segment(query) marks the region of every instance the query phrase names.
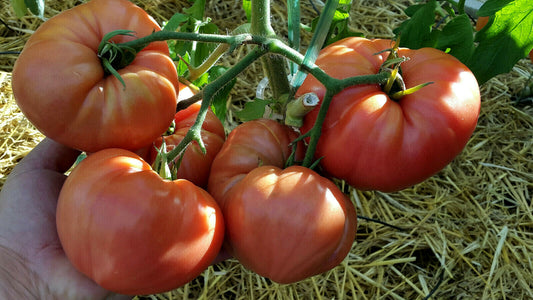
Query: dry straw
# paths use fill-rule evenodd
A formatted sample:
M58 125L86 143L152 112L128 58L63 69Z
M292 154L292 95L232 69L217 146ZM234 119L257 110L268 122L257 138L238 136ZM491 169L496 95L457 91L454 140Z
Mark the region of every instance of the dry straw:
M498 76L482 86L482 109L478 127L466 148L453 162L438 174L420 184L397 193L361 192L345 186L344 190L351 195L360 215L358 235L351 252L341 265L331 271L295 284L279 285L246 270L234 259L209 268L199 277L182 288L164 294L141 297L147 299L426 299L533 299L533 112L532 101L516 104L515 97L525 85L533 68L529 60L523 60L508 74ZM16 107L10 86L10 72L17 55L0 55L0 187L12 168L43 136L33 128ZM406 17L402 11L408 3L404 1L370 0L354 0L351 26L369 37L391 37L393 28ZM34 17L15 18L9 6L9 0L0 2L0 18L6 25L0 25L0 51L20 51L31 32L42 22ZM229 31L242 21L244 15L240 7L241 0L208 1L208 16L212 17L222 31ZM259 64L252 66L241 75L231 97L233 110L242 102L253 98L254 92L251 88L263 74ZM135 1L161 22L188 5L167 1L152 0L148 1ZM284 35L285 3L273 0L273 17L279 33ZM46 16L49 17L81 1L47 1ZM244 47L224 59L224 63L231 65L247 49ZM316 13L310 5L304 5L304 22L312 19ZM366 218L379 220L387 224L370 221Z

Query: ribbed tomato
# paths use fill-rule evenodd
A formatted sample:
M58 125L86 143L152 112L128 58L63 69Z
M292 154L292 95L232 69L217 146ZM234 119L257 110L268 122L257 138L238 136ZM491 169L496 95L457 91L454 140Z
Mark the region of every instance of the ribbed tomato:
M350 250L356 234L357 221L355 209L352 203L338 188L333 182L311 170L300 166L283 168L291 152L291 143L296 134L291 129L272 120L262 120L245 122L234 129L213 162L209 184L209 191L221 206L226 223L226 249L247 268L276 282L283 283L295 282L332 269L344 259Z
M470 70L453 56L432 48L414 50L399 48L398 55L409 59L401 64L401 75L406 88L432 82L421 89L400 99L394 99L377 84L350 86L334 96L328 111L317 147L316 158L324 158L319 162L326 172L335 177L341 178L354 187L365 190L395 191L409 187L424 180L438 172L455 158L463 149L475 129L480 109L480 91L476 79ZM340 79L358 75L377 74L390 53L386 50L393 46L392 41L380 39L371 40L357 37L353 37L338 41L321 50L316 62L328 75ZM315 92L321 100L325 94L325 87L312 76L308 76L296 95ZM318 113L318 107L305 116L302 132L308 132L314 124Z
M74 168L62 187L58 201L56 218L58 235L65 253L74 266L105 289L121 294L136 295L160 293L174 289L192 280L207 268L215 259L223 242L224 228L223 217L217 204L207 192L187 180L179 179L174 181L164 180L143 160L134 153L121 149L109 148L90 155Z
M116 44L148 35L161 28L144 10L126 0L93 0L60 13L43 23L28 40L14 66L12 79L13 91L17 104L28 119L47 136L67 146L89 152L93 152L106 148L114 147L135 150L148 145L168 128L175 113L178 90L178 78L176 68L170 56L166 42L154 42L138 53L132 63L118 71L124 81L126 87L115 77L106 73L97 52L104 35L115 30L132 30L136 37L121 35L112 39Z

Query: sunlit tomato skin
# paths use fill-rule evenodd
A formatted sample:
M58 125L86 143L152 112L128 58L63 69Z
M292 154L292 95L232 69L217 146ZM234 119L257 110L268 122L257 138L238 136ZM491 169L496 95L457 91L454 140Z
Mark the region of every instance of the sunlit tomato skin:
M62 188L58 201L56 222L59 237L65 253L75 267L104 288L120 294L136 295L160 293L176 288L192 280L207 268L217 256L223 241L224 225L220 208L208 193L187 180L164 181L147 163L134 153L121 149L110 148L91 154L73 169Z
M159 31L160 27L145 11L126 0L93 0L60 13L43 23L29 39L14 66L12 83L14 96L19 107L28 119L47 136L67 146L89 152L93 152L106 148L116 147L133 150L146 146L168 129L175 112L178 90L178 78L175 66L169 55L168 47L165 41L151 43L137 55L132 63L118 71L125 83L125 88L114 75L106 75L96 51L104 35L112 31L122 29L134 31L135 37L120 35L111 40L116 43L124 42Z
M292 141L297 137L297 133L288 127L280 124L274 120L264 119L259 119L252 121L242 123L230 132L226 141L213 161L208 184L208 190L217 202L221 203L225 195L230 188L252 170L259 166L264 165L276 166L282 168L291 154L292 148ZM301 143L297 148L297 157L302 157L304 149Z
M201 134L202 140L206 149L205 155L196 141L190 144L187 148L180 163L177 173L177 178L181 178L186 179L202 187L207 187L208 178L210 173L211 165L214 158L221 148L225 140L225 131L222 123L210 109L207 112L206 118L202 126ZM190 128L195 122L201 104L198 102L181 111L177 112L175 116L175 131L170 135L158 138L151 147L149 163L153 164L164 139L167 152L171 151L174 148L183 140ZM181 158L177 157L174 162L178 162Z
M333 182L304 167L294 166L283 169L271 166L263 166L254 169L231 189L222 208L226 223L228 251L244 266L262 276L283 284L296 282L327 271L339 265L350 251L356 235L357 219L355 209L352 204Z
M398 56L410 58L401 64L402 76L407 88L430 82L427 86L396 101L389 97L377 83L349 87L334 96L326 116L316 153L317 158L323 157L319 164L332 176L343 179L355 188L366 190L397 191L421 182L441 170L461 152L475 129L480 109L480 95L478 83L470 70L454 57L431 47L417 50L399 49ZM370 40L362 38L347 38L331 45L322 50L316 62L326 73L336 78L345 78L350 76L376 74L389 54L381 51L392 48L391 40ZM313 92L322 100L326 89L313 76L308 76L297 94ZM305 116L302 132L308 132L316 120L318 108Z
M331 269L340 263L348 253L355 238L357 222L354 206L332 182L307 168L296 166L284 168L292 150L292 142L297 136L293 130L272 120L262 119L243 123L231 131L225 143L213 162L209 179L208 190L220 205L225 218L226 230L225 249L249 269L278 283L296 282ZM302 157L304 149L301 144L297 146L296 160Z

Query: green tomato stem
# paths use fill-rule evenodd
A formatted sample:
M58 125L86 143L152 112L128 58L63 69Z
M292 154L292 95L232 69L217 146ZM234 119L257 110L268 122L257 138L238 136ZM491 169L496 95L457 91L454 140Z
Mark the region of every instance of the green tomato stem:
M285 118L285 124L290 126L299 127L303 126L303 118L306 114L312 110L318 105L320 101L316 94L312 93L307 93L287 103L287 108Z
M350 86L355 85L376 83L380 84L385 83L390 76L389 72L384 71L374 75L356 76L343 79L337 79L330 77L324 84L327 88L315 122L309 133L310 138L309 142L302 165L302 166L310 168L315 165L314 160L316 149L322 130L323 125L329 106L335 95L344 89Z
M246 68L269 51L262 47L256 47L242 59L231 68L229 69L215 80L210 83L203 88L203 99L195 122L183 139L176 147L169 152L167 154L168 161L172 161L185 150L190 143L194 141L198 143L203 153L206 153L205 146L201 137L201 130L208 110L211 105L212 100L215 94Z
M203 42L222 43L229 44L229 52L242 44L258 44L253 50L237 63L214 81L204 87L201 107L195 122L181 142L167 154L168 161L172 161L185 150L191 142L196 141L205 154L205 146L201 138L201 129L213 97L217 92L246 68L258 59L264 57L265 54L274 54L278 59L284 57L298 64L302 70L311 74L326 87L326 95L322 101L317 119L309 134L310 138L309 146L304 159L303 166L310 167L313 163L314 155L325 117L333 96L348 86L362 84L384 84L390 76L390 71L382 71L378 74L358 76L342 79L336 79L325 73L322 69L312 62L304 61L304 56L275 37L250 34L224 35L161 31L157 31L148 36L117 45L139 51L150 43L156 41L163 41L171 39L192 40ZM277 79L281 78L287 81L287 90L289 87L286 75L274 72L272 78ZM267 21L263 18L258 28L264 27ZM257 11L264 11L265 6L260 6ZM280 60L284 63L276 65L284 65L286 60ZM264 4L267 0L258 0ZM278 92L283 91L279 88Z
M286 70L286 62L282 57L270 55L265 55L261 60L262 65L269 80L269 84L272 91L274 99L280 100L282 95L286 94L290 91L290 87ZM271 25L270 0L251 0L251 34L258 36L275 38L276 34ZM284 110L286 103L282 103L282 110Z

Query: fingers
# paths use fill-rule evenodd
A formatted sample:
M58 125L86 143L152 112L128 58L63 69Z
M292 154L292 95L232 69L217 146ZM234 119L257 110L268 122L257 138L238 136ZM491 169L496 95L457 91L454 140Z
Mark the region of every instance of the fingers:
M69 148L48 138L44 138L15 168L12 173L16 174L30 170L45 169L63 173L69 169L76 160L81 151Z

